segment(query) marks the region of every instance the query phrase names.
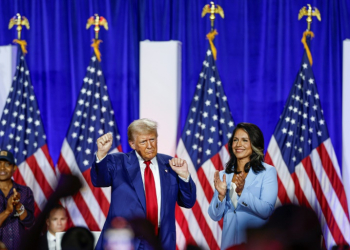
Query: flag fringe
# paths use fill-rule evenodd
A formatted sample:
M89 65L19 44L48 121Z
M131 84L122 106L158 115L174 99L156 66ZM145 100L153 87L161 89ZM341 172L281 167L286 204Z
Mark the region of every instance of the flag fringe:
M23 53L23 54L27 54L29 52L26 50L27 42L24 40L15 39L14 38L13 43L15 43L19 44Z
M313 65L313 61L311 53L308 45L306 41L306 37L309 36L311 36L312 39L314 37L314 33L311 31L305 31L303 34L303 36L301 40L301 41L303 44L307 54L307 56L309 60L311 66Z
M218 36L218 34L217 30L215 30L210 32L206 35L206 36L209 41L211 49L213 54L214 60L218 59L217 58L217 51L215 46L213 42L214 39L217 34Z
M101 62L101 52L99 50L99 45L102 41L103 40L93 39L92 38L93 42L91 45L92 48L93 46L95 54L99 62Z

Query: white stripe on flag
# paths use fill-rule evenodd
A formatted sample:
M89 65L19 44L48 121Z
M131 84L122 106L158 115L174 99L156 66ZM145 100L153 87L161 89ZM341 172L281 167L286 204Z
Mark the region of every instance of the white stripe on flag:
M224 145L219 152L220 158L223 165L223 169L225 169L225 167L226 163L230 160L230 156L228 151Z
M80 226L88 228L88 227L85 220L82 215L74 200L71 196L70 196L65 199L65 206L69 213L71 219L75 227L76 226Z
M176 222L175 226L176 224L176 242L177 246L179 249L180 250L186 249L187 244L186 243L186 239L183 233L182 232L181 228L178 224L176 220L175 222Z
M37 181L30 167L27 163L28 162L24 161L18 167L18 169L23 179L28 187L30 187L33 192L33 195L36 203L41 212L42 212L47 201L46 197L45 196L41 187Z
M35 152L34 156L40 168L52 190L56 190L55 189L57 185L57 178L53 168L52 167L49 162L41 148L40 148Z

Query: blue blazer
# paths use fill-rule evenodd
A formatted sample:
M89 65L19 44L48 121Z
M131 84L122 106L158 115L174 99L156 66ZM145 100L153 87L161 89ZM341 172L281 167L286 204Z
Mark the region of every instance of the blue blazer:
M272 214L277 197L278 188L277 179L277 174L276 170L273 166L263 163L263 164L266 169L256 174L251 168L246 178L244 188L240 197L238 197L237 207L235 209L229 195L230 185L234 173L228 174L227 175L224 170L220 172L220 179L223 180L223 175L226 175L227 187L226 195L222 202L218 199L218 191L215 190L214 195L208 209L209 216L215 221L219 221L224 216L221 245L221 249L226 249L231 246L239 244L246 241L246 228L258 227L262 225L267 221L268 217Z
M95 187L106 187L111 186L111 202L108 214L102 232L95 249L99 250L103 248L103 239L104 231L109 228L112 219L118 216L126 219L139 218L146 218L146 201L142 178L138 159L134 150L126 154L124 153L116 153L107 155L101 162L93 164L91 171L91 178L92 182ZM162 154L157 154L157 159L160 177L161 195L160 228L159 235L163 249L176 249L175 210L176 201L181 206L187 208L191 208L194 204L196 200L196 188L192 179L188 182L182 181L169 165L169 160L173 157ZM141 239L135 239L135 249L140 248ZM147 244L141 244L146 250Z

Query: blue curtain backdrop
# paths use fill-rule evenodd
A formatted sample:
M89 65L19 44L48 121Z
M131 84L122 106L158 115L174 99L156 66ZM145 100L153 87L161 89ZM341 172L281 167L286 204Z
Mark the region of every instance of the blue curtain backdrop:
M28 54L26 58L29 68L47 136L49 150L56 164L64 140L92 51L91 40L94 36L92 29L85 30L87 19L96 13L108 20L110 30L100 32L102 60L102 66L121 136L123 151L129 150L126 134L128 124L139 117L139 42L147 39L153 41L180 40L182 44L182 101L180 123L180 131L184 125L208 45L205 37L210 29L209 17L201 18L201 12L204 5L211 1L204 0L43 0L0 0L0 45L9 45L18 33L13 29L8 31L8 22L17 12L27 17L31 26L29 31L24 28L22 36L28 43ZM309 3L320 10L322 21L313 20L312 27L315 37L310 45L314 62L313 69L330 135L339 161L341 164L342 64L342 41L350 36L350 0L325 0L321 1L289 0L218 0L215 2L223 7L226 19L217 18L215 24L219 34L215 40L218 53L217 65L235 123L250 122L257 124L264 132L266 148L277 123L301 62L303 50L300 40L306 25L305 16L301 21L297 20L299 9Z

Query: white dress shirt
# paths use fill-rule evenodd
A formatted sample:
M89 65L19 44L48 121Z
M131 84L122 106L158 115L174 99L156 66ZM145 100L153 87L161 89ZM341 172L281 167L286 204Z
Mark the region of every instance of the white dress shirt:
M231 182L229 194L232 202L235 208L237 207L238 200L238 196L235 190L236 190L236 186L237 187L235 183L233 182Z
M47 234L48 248L50 250L56 250L56 237L53 235L48 231L47 230Z

